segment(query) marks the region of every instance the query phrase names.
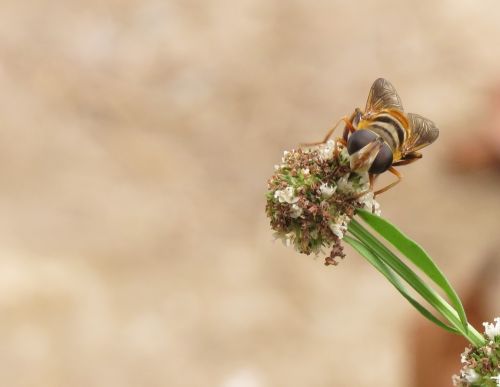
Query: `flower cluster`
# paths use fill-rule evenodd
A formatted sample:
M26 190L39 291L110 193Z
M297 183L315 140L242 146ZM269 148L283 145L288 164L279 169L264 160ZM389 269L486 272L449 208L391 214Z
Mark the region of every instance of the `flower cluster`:
M471 386L500 387L500 318L497 317L494 324L484 323L485 331L484 336L486 340L486 344L482 347L478 348L468 347L461 357L462 368L459 375L454 375L453 380L454 386L466 387Z
M336 264L335 257L345 257L340 242L347 230L348 224L355 212L356 208L363 208L380 215L379 204L375 201L373 193L370 189L368 172L352 171L350 165L350 157L345 147L340 143L331 140L312 149L300 149L284 152L281 165L275 165L275 172L268 182L268 187L266 211L276 238L281 239L287 245L293 245L297 251L308 255L312 253L318 254L325 248L331 249L330 256L326 258L326 264Z

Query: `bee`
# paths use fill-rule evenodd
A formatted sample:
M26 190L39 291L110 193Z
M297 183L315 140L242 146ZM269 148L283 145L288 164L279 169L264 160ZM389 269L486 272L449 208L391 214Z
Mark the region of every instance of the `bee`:
M409 164L421 158L422 154L417 151L433 143L439 137L439 130L432 121L417 114L404 112L402 101L392 84L385 79L379 78L373 84L370 90L364 112L357 107L351 116L342 118L339 122L346 122L342 138L336 139L346 146L351 159L351 169L369 172L371 189L376 177L380 174L388 171L396 176L397 180L383 188L374 192L375 195L382 193L393 187L402 180L402 175L394 167ZM317 144L325 143L329 140L338 124L327 133L323 142Z

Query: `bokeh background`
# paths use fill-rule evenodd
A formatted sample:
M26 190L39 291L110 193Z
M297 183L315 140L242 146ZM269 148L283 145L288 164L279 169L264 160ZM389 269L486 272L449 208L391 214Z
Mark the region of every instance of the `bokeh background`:
M433 354L437 341L425 342L437 333L364 261L349 249L347 258L334 269L274 242L264 213L266 182L283 151L303 142L319 140L335 121L364 104L371 83L381 75L395 84L407 109L432 118L441 128L441 139L425 151L424 159L403 169L405 181L379 198L384 215L425 246L465 297L474 285L496 283L480 273L495 260L500 222L500 183L495 162L469 167L469 145L495 143L500 104L493 96L500 83L500 2L492 0L279 1L252 0L230 1L93 0L64 2L37 0L23 2L1 1L0 24L0 385L85 387L174 386L259 387L286 386L432 386L420 378L426 360L437 378L446 353ZM490 320L498 313L498 292L482 289L483 317ZM467 343L460 341L441 387L459 367L459 354ZM423 362L416 347L424 343L430 351ZM429 330L429 335L415 333L417 329Z

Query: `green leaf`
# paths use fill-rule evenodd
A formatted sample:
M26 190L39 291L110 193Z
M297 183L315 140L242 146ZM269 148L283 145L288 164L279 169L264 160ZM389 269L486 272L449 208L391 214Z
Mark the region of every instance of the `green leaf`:
M419 278L417 274L405 264L390 250L381 242L358 222L352 219L349 225L348 231L361 241L383 261L387 265L404 280L415 290L444 317L465 337L477 348L485 344L484 336L473 327L469 323L467 332L463 327L459 318L458 312L435 291Z
M465 331L467 332L468 324L464 309L459 297L447 279L431 258L423 249L420 245L405 235L395 226L386 220L365 210L358 210L357 214L368 224L420 269L437 285L444 291L458 313L460 320Z
M441 321L411 296L395 274L380 258L360 241L345 235L344 240L356 250L382 274L386 277L389 281L400 293L406 299L426 318L440 327L452 333L459 334L459 331L452 327L447 325Z
M456 328L462 332L463 328L459 319L458 314L443 298L428 285L409 267L390 250L374 236L359 223L352 218L348 229L353 235L361 241L371 250L380 257L381 260L393 270L428 302Z

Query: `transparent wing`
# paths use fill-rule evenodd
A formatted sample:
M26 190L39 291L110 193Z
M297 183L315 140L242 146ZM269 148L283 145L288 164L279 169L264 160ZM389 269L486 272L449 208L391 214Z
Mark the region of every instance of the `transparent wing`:
M373 84L370 90L367 101L366 105L365 112L376 112L380 111L384 109L395 109L404 112L402 102L394 87L390 82L383 78L378 78Z
M410 125L409 137L403 146L403 153L407 153L418 150L434 142L439 137L439 131L434 122L417 114L409 113L407 115Z

